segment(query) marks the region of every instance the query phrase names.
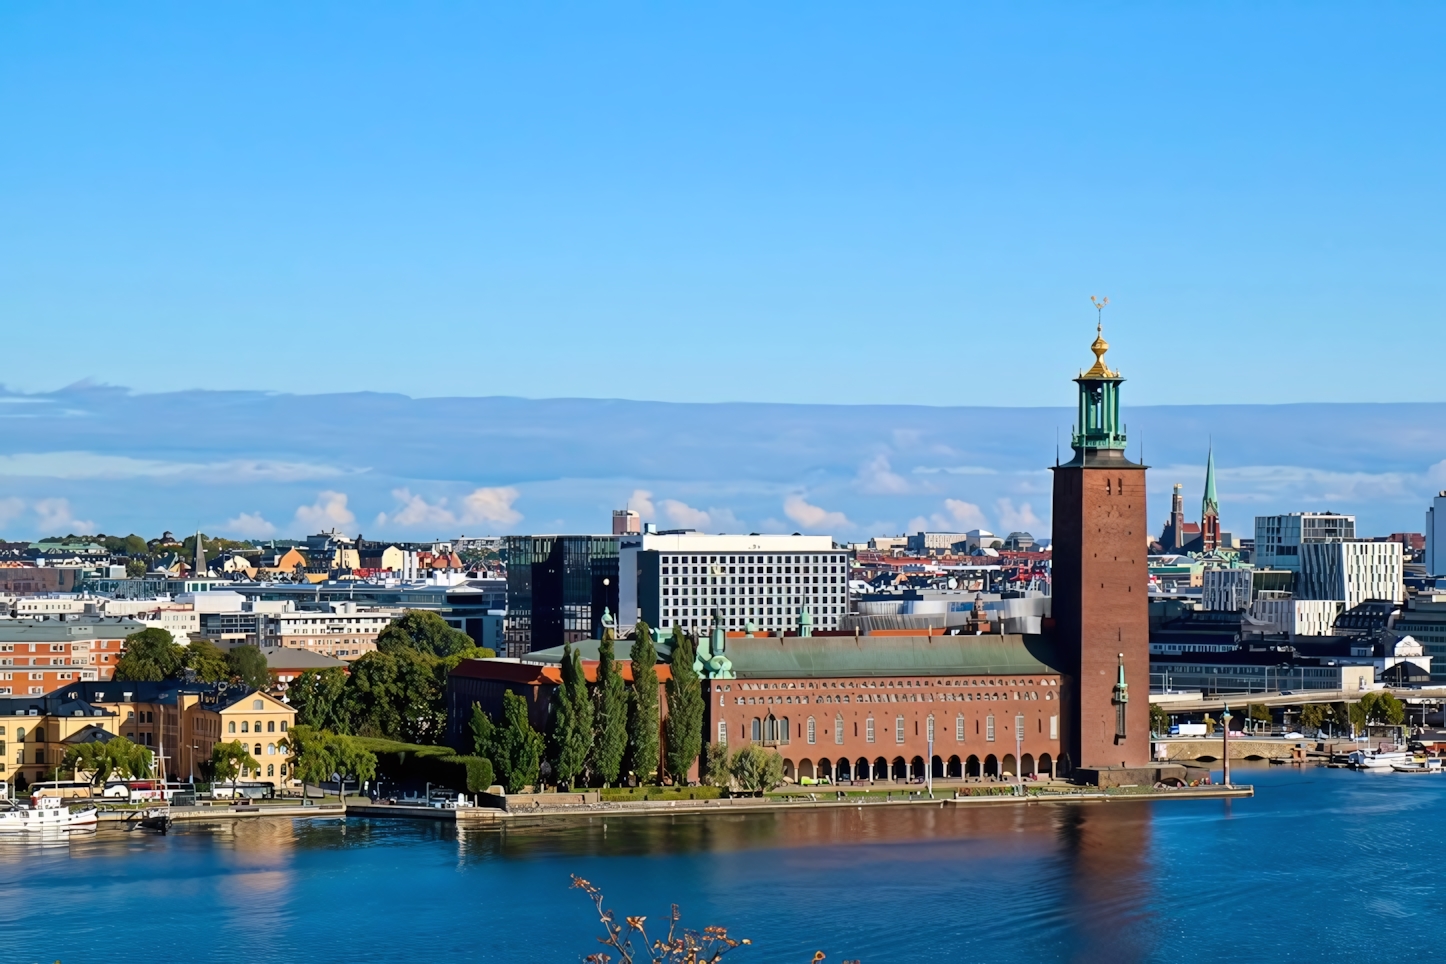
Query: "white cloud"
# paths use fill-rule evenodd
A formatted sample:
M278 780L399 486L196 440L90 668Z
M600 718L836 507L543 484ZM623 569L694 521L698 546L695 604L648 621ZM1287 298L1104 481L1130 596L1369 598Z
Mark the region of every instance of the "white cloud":
M858 472L857 483L861 491L870 494L903 494L909 491L909 483L901 476L893 472L888 457L880 454L862 466Z
M243 538L257 539L270 537L277 532L276 526L265 519L259 512L253 513L241 513L236 517L229 520L225 523L225 531L233 533Z
M447 506L447 498L441 498L434 502L428 502L424 496L412 493L406 487L393 490L392 495L398 500L399 506L392 514L380 513L376 521L378 526L392 524L407 527L421 526L444 527L473 524L512 525L524 517L511 506L520 495L517 489L509 487L480 487L463 497L461 512L455 512Z
M68 500L64 498L51 498L37 501L32 507L38 518L37 527L48 534L84 533L96 529L95 523L88 520L81 520L74 517Z
M1043 523L1034 513L1030 504L1025 501L1016 509L1011 499L1007 498L1000 498L995 502L999 515L1000 523L1002 530L1015 531L1041 527Z
M801 496L796 494L786 497L783 507L786 516L804 528L813 530L826 529L853 528L852 524L842 512L830 511L809 503Z
M215 462L186 462L143 459L81 451L60 451L44 453L22 453L0 456L0 477L27 477L68 479L182 479L206 482L294 482L336 477L348 474L350 470L334 466L305 463L247 459Z
M496 525L513 525L524 517L513 508L513 504L519 497L520 493L514 487L480 487L463 497L464 509L458 521L464 524L475 524L486 523Z
M711 517L708 511L697 509L677 500L671 499L661 500L659 505L666 516L676 527L687 528L704 529L710 527Z
M347 508L348 496L343 493L328 490L319 493L317 501L311 505L298 507L295 514L295 522L309 530L319 530L349 525L355 521L355 515Z
M653 492L643 489L635 489L627 501L627 507L638 512L642 521L652 521L656 519L656 508L652 499Z

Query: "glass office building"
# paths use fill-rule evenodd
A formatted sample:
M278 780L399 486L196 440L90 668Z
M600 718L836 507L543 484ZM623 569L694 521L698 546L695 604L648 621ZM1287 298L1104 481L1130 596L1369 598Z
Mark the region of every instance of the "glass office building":
M521 657L527 653L601 635L604 611L617 614L619 595L619 537L597 535L507 536L504 541L507 569L507 612L504 630L507 657Z

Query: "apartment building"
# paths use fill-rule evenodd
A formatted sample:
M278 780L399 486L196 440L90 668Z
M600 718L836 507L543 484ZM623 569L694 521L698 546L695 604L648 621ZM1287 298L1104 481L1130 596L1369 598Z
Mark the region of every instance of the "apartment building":
M1257 516L1255 522L1254 563L1258 568L1301 571L1301 548L1308 544L1337 543L1355 539L1355 516L1327 513L1303 512L1269 516Z
M124 648L125 636L145 628L134 620L110 617L65 616L39 619L0 619L0 696L40 696L74 682L110 679Z
M712 612L717 609L727 630L742 631L750 624L758 629L788 630L796 628L805 608L815 629L836 630L849 608L847 554L835 548L831 537L792 535L708 535L686 532L622 537L619 552L619 620L625 628L640 618L667 632L678 625L694 633L708 629Z

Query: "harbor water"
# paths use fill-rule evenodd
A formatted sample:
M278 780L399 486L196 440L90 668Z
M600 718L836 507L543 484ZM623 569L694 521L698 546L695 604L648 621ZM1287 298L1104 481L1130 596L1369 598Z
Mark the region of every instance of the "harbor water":
M470 831L430 822L265 819L182 827L165 838L111 830L55 841L0 840L0 962L61 962L575 961L597 949L598 925L587 898L568 886L574 873L603 888L610 908L658 922L676 902L687 926L721 925L754 943L729 957L735 962L807 962L818 949L831 961L1302 961L1358 960L1362 954L1434 958L1446 909L1446 841L1436 828L1446 809L1446 777L1279 767L1239 768L1236 779L1258 786L1250 799L975 808L874 808L656 818L619 817L533 828Z

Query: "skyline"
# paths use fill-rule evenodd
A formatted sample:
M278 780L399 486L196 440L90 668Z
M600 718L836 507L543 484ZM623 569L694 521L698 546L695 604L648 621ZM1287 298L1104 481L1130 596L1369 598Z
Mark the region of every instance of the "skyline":
M1110 295L1105 327L1134 404L1329 401L1442 401L1439 383L1401 375L1404 360L1446 351L1443 297L1441 66L1446 10L1328 5L1214 8L909 6L884 15L859 5L673 10L407 9L268 5L231 10L208 8L8 8L0 14L0 111L15 149L0 156L0 310L15 360L2 381L14 390L47 392L86 378L153 391L199 388L324 393L362 389L422 396L623 397L654 400L1066 405L1094 320L1087 296Z
M1050 478L1056 435L1067 458L1072 409L661 403L618 400L483 398L415 399L381 392L309 397L257 392L132 393L98 386L79 386L45 395L0 394L0 536L11 539L100 531L156 536L163 529L250 538L291 537L332 527L377 538L417 539L546 531L607 532L612 511L634 500L661 527L829 534L846 541L923 529L1049 532ZM1168 514L1171 484L1183 483L1188 518L1197 519L1207 450L1213 439L1224 529L1249 537L1255 514L1329 510L1356 514L1362 535L1420 530L1429 497L1446 484L1446 404L1238 406L1137 406L1124 385L1129 455L1149 463L1149 521L1156 535Z

